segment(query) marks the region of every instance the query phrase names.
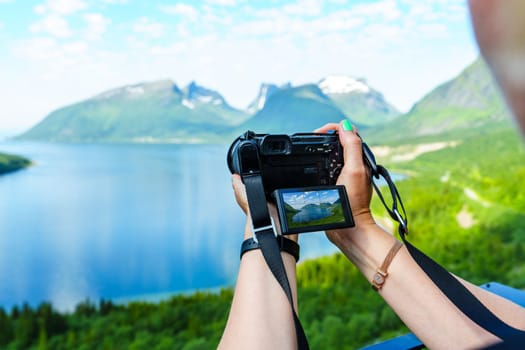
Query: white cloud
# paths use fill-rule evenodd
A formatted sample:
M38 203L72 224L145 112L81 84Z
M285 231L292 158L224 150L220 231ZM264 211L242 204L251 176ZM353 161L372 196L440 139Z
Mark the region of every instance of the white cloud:
M236 4L236 0L206 0L206 3L211 5L228 6L235 6Z
M34 39L22 40L16 44L13 48L13 52L16 57L32 60L44 60L48 59L55 58L59 55L59 48L58 44L56 40L52 38L32 38Z
M37 4L33 9L34 12L39 15L43 15L47 12L47 8L46 6L42 4Z
M47 0L45 3L34 6L33 11L37 14L43 16L40 20L30 25L29 30L33 33L41 34L42 33L51 35L57 38L66 38L71 37L74 33L66 19L67 16L87 8L87 4L81 0Z
M399 9L398 4L395 0L383 0L378 2L364 4L359 4L352 7L351 10L356 16L362 16L366 18L372 19L389 20L394 20L399 18L402 14L401 10Z
M34 33L46 33L59 38L63 38L72 37L73 33L69 26L68 22L61 16L56 14L51 14L46 16L40 20L34 23L30 26L29 30Z
M87 25L86 36L89 40L95 40L101 37L106 31L108 26L111 22L111 20L98 13L87 13L83 17Z
M38 5L34 8L40 8L41 12L44 8L50 11L50 12L62 15L68 15L79 11L84 9L88 7L88 6L84 1L80 0L47 0L44 5Z
M199 13L196 8L190 5L179 3L175 5L162 6L160 7L161 11L162 11L168 14L171 14L180 16L191 21L195 21L198 17Z
M62 45L61 49L63 54L69 56L76 56L85 54L87 52L88 46L85 42L81 41L76 41L74 42L67 43L63 45Z
M65 43L61 43L54 38L44 37L39 37L25 40L21 40L12 47L12 54L16 57L32 61L51 61L60 65L66 65L72 63L74 63L76 58L84 56L88 50L88 45L82 41L70 41Z
M164 34L164 25L160 23L151 21L151 20L145 17L141 17L138 21L133 27L134 32L143 34L151 38L161 38Z
M322 0L298 0L295 4L285 5L283 9L286 13L294 15L305 16L317 16L321 14L322 10Z
M112 4L124 4L128 3L128 0L102 0L103 3Z

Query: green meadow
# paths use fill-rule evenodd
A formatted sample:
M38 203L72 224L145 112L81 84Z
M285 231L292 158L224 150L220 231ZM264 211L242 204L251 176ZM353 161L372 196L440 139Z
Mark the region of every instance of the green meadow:
M293 217L298 213L286 211L287 221L289 224L289 228L291 229L316 226L328 224L340 223L345 221L345 218L342 207L340 203L330 206L330 215L323 218L312 220L305 222L294 222Z

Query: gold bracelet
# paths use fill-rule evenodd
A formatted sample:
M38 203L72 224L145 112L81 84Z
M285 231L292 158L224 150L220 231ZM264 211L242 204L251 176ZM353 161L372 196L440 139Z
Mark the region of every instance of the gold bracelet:
M379 268L377 268L371 282L372 284L372 288L377 291L382 288L388 274L387 269L393 259L398 251L402 247L403 243L397 240L396 240L394 244L389 251L382 264Z

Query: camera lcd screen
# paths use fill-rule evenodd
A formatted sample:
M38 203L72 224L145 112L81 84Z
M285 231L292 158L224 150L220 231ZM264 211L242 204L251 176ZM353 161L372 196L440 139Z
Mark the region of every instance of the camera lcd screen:
M338 228L350 227L354 226L352 215L344 186L324 186L320 187L314 187L287 189L275 190L274 195L278 209L282 233L287 234L326 230Z

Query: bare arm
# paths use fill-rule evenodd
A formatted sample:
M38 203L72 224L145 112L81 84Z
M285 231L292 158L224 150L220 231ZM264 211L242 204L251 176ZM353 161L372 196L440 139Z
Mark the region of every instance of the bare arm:
M404 246L397 254L388 269L388 278L379 293L411 330L429 347L434 349L471 348L486 346L499 340L475 324L458 310L440 291L414 261ZM334 129L338 130L345 154L345 166L338 180L339 183L345 185L350 199L356 224L354 228L327 232L328 237L360 270L367 280L371 281L376 268L380 266L395 241L394 237L375 224L369 208L371 191L367 173L362 160L361 141L355 132L344 131L339 124L330 124L318 130L322 132ZM469 283L462 281L485 305L504 321L518 328L525 329L525 309Z
M296 349L296 334L290 305L283 290L269 269L260 250L253 250L244 254L242 258L233 300L228 320L218 349ZM294 257L286 253L281 253L290 284L295 304L297 299L296 286L296 263ZM243 210L247 213L248 209L244 186L238 176L234 174L233 185L237 201ZM251 220L248 214L244 235L245 239L252 237L250 226Z

